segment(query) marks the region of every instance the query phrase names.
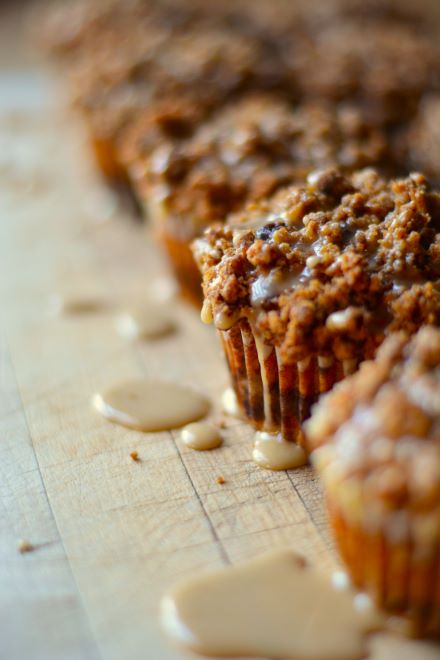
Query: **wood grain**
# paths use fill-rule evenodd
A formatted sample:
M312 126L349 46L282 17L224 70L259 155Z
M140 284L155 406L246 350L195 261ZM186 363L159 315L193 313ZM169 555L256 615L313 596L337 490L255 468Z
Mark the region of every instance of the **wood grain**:
M194 310L175 300L171 304L180 329L177 334L152 343L131 344L116 334L113 317L130 302L141 300L151 282L165 274L165 265L146 229L112 208L105 191L92 172L81 130L52 97L43 97L29 110L0 109L0 138L7 163L0 162L0 283L1 320L0 485L3 506L0 515L0 658L138 660L178 659L182 656L163 639L157 620L158 598L179 577L246 558L284 544L302 553L325 572L339 566L326 527L319 486L310 469L278 474L260 469L250 461L252 431L238 420L229 420L222 449L200 454L184 447L176 433L142 434L109 424L95 413L89 403L94 392L118 379L143 374L173 378L206 393L217 403L228 379L213 330L202 326ZM80 317L63 317L51 315L50 300L53 292L93 293L107 303L101 311ZM374 659L385 660L400 657L434 658L439 649L383 637L374 641ZM30 77L31 92L51 89L44 72L37 68ZM35 545L35 552L20 556L15 546L18 538L26 538ZM132 450L139 451L140 462L128 459ZM217 484L218 475L224 476L225 485Z

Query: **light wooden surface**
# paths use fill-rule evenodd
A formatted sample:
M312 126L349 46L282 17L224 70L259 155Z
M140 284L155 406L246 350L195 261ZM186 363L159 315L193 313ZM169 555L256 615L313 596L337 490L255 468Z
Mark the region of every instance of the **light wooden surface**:
M0 493L0 659L93 660L177 659L183 656L163 639L157 620L158 599L167 587L185 575L237 561L277 546L291 546L326 572L338 567L327 532L318 483L309 469L288 473L274 473L259 469L250 460L252 431L235 419L229 422L223 448L203 454L184 448L176 433L143 434L110 425L92 410L89 399L98 389L121 378L142 374L172 378L208 393L216 403L228 380L213 330L202 326L195 311L178 302L171 303L180 328L177 334L152 343L132 344L116 335L114 317L129 301L140 301L151 283L166 272L160 256L145 229L111 208L106 191L94 177L84 148L82 132L56 102L57 93L41 66L11 60L18 66L0 75ZM97 294L108 306L99 313L78 318L52 315L50 296L64 292ZM373 657L377 660L438 658L440 648L383 637L375 639ZM36 546L33 553L20 555L15 544L22 537ZM131 450L138 450L141 462L135 463L128 458ZM227 480L223 486L215 482L220 474Z

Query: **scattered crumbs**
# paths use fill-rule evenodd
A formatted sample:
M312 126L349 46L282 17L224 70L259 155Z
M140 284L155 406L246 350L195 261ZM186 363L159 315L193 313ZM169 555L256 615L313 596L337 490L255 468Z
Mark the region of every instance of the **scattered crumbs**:
M23 539L21 539L17 541L17 549L19 553L24 554L30 552L34 550L34 546L27 540Z
M139 455L137 451L131 451L129 455L132 461L137 462L139 461Z
M217 484L221 485L225 484L226 481L224 477L220 475L216 479Z

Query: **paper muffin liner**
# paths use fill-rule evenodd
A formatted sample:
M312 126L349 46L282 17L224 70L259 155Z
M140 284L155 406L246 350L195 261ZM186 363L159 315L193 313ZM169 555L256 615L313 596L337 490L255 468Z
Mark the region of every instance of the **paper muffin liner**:
M168 258L169 263L175 277L178 282L182 295L188 300L196 306L201 307L203 300L200 272L197 267L188 243L161 232L157 237L163 248Z
M337 492L331 495L325 495L330 525L342 558L347 567L354 585L370 594L377 605L392 615L402 618L406 623L404 630L409 634L415 636L440 638L440 541L438 537L418 538L411 532L401 538L393 538L385 524L372 529L348 518L338 500Z
M304 446L304 438L301 426L303 421L309 417L311 407L322 393L326 392L337 382L357 368L358 360L339 360L331 356L311 356L296 363L285 362L279 349L264 342L254 330L248 320L242 319L229 330L218 330L230 371L232 382L242 414L256 429L274 433L280 433L284 439Z
M182 295L189 301L200 308L203 302L202 279L190 247L195 235L192 223L186 218L175 217L167 211L163 204L149 197L146 192L142 190L142 198L144 202L145 213L152 223L154 231L154 236L165 252L171 269L179 285Z

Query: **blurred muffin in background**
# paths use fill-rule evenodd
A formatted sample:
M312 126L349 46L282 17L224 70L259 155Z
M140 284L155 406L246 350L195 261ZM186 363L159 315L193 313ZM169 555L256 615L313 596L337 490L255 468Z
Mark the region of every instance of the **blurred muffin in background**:
M354 108L312 103L292 107L288 102L272 95L249 95L227 106L202 125L189 140L163 142L150 158L152 126L141 125L127 148L130 172L138 197L155 226L156 234L164 245L182 287L200 299L201 293L200 276L190 251L190 242L213 222L225 220L228 215L241 209L246 203L269 197L282 186L303 181L310 170L337 164L348 171L368 165L376 165L386 172L396 172L385 134L379 129L368 124Z
M412 26L392 22L382 23L343 21L331 24L319 31L306 47L286 42L284 49L286 70L290 70L292 86L296 86L300 97L328 98L337 101L347 99L361 108L370 121L383 125L403 122L415 114L422 95L430 91L440 89L440 46L437 38L417 30Z
M404 334L392 335L380 348L376 360L364 363L356 374L342 382L317 405L306 427L313 462L322 478L331 525L342 557L356 586L369 592L378 604L393 614L409 617L415 634L440 636L440 596L438 567L440 560L440 328L424 327L411 340Z

